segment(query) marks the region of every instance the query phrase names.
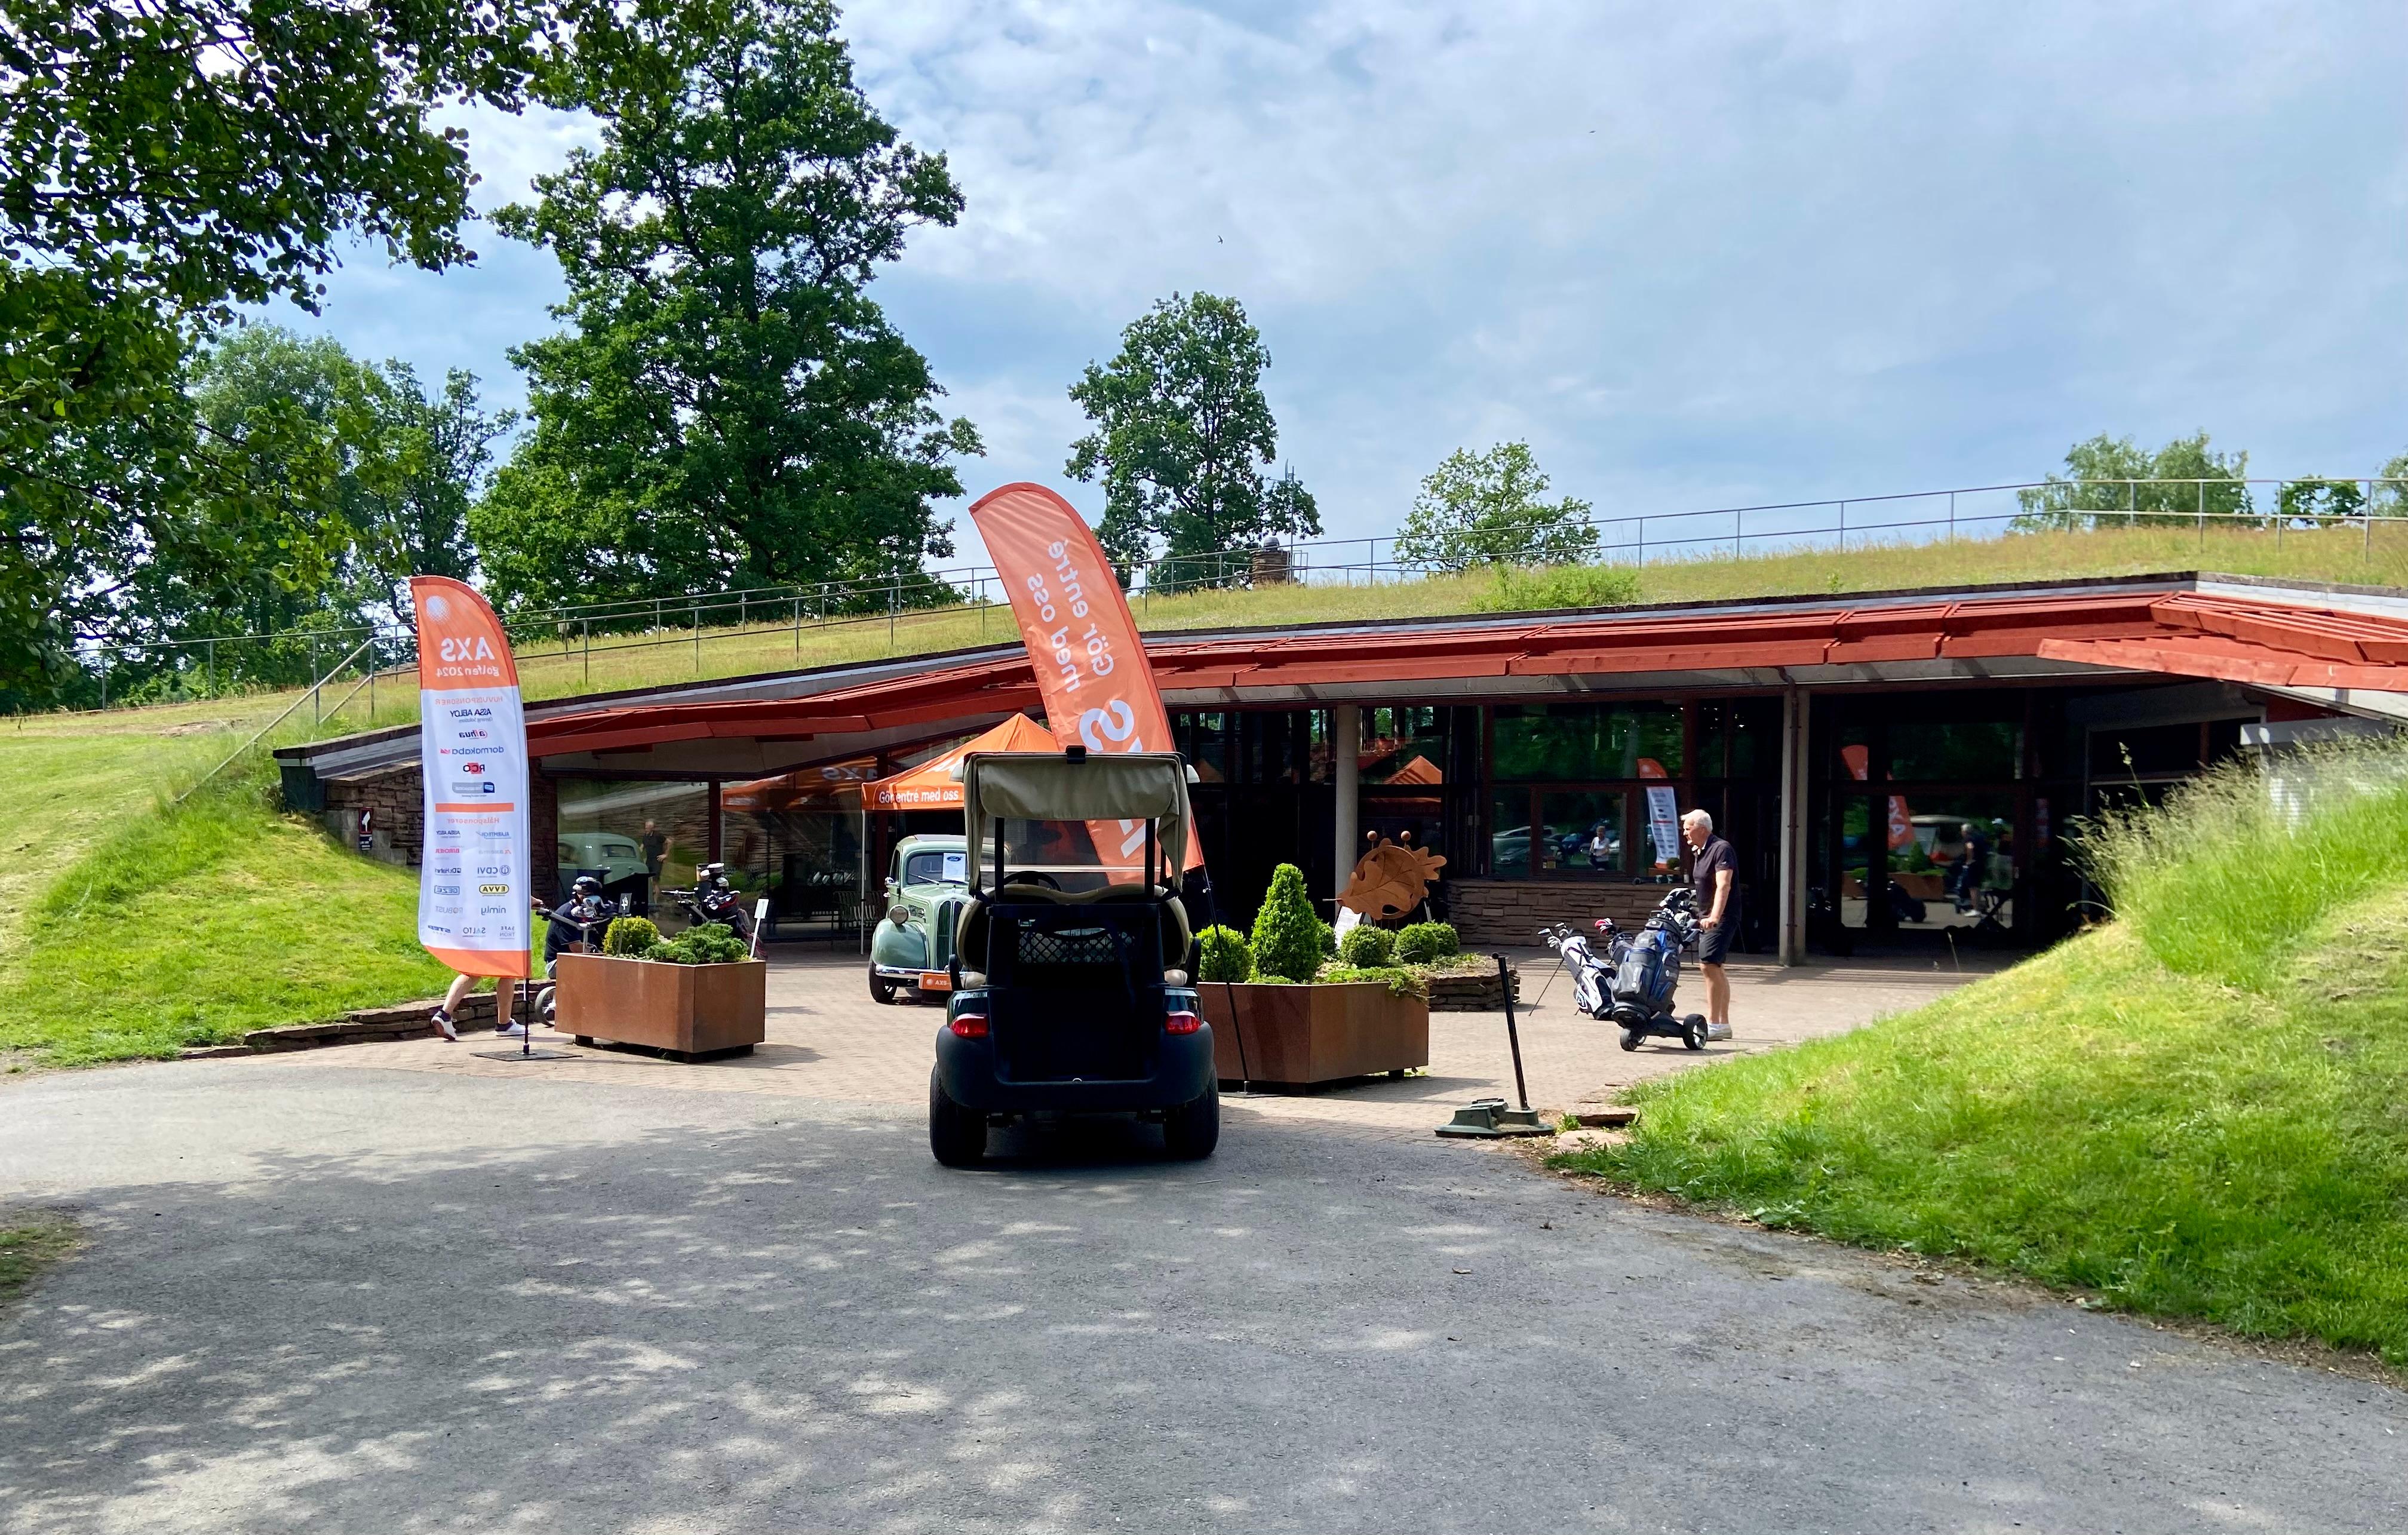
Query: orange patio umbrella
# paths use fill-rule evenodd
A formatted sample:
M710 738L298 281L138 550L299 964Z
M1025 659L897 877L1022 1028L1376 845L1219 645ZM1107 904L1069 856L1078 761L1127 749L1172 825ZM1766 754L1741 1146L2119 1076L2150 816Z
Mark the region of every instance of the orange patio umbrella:
M974 752L1056 753L1059 749L1050 730L1024 715L1014 714L979 736L918 767L867 785L865 808L881 811L913 811L958 809L963 805L963 786L953 771L966 755Z

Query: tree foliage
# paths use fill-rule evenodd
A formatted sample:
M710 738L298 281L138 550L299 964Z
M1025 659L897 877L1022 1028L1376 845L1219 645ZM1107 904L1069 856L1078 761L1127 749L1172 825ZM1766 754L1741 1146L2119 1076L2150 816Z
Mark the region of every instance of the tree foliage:
M1153 558L1158 546L1173 562L1154 571L1149 582L1168 590L1234 583L1246 576L1251 562L1220 560L1219 552L1250 550L1279 537L1321 532L1313 498L1291 474L1268 483L1265 473L1275 461L1277 428L1260 382L1271 356L1237 300L1206 294L1171 295L1123 330L1121 350L1109 365L1090 364L1068 393L1096 428L1074 443L1065 472L1083 482L1102 479L1108 501L1099 541L1124 569Z
M602 119L602 144L537 182L538 200L495 216L505 232L554 251L569 292L553 312L573 327L512 352L528 376L533 426L473 519L483 564L497 594L519 602L642 598L742 581L778 583L917 576L923 557L953 552L931 499L962 494L952 460L982 450L968 421L943 419L931 403L941 395L925 360L892 329L866 289L917 224L953 224L963 203L944 159L904 145L856 86L832 7L820 0L637 0L609 37L580 48L562 93Z
M551 11L521 0L12 0L0 34L0 463L9 511L0 548L0 690L36 699L74 685L76 634L111 629L127 580L152 559L177 559L186 581L233 595L288 552L284 490L244 478L254 452L219 438L184 396L183 372L199 339L243 306L280 295L314 311L338 237L353 232L416 265L436 270L471 258L459 235L471 181L461 133L433 121L442 102L474 96L515 106L543 63Z
M2113 438L2104 434L2072 446L2065 456L2066 475L2050 474L2043 485L2017 492L2022 511L2012 525L2019 530L2082 528L2119 523L2154 523L2195 519L2202 513L2229 521L2247 518L2254 510L2246 481L2247 452L2226 453L2213 450L2203 430L2191 437L2173 439L2153 452L2140 448L2132 438Z
M204 524L241 516L275 555L225 569L171 545L129 562L113 601L112 638L133 646L265 634L286 638L213 649L207 676L216 687L304 680L311 655L329 661L357 641L333 633L406 612L406 581L414 572L466 578L474 570L465 515L480 486L493 444L513 419L481 409L473 375L453 369L432 397L408 365L361 363L329 337L305 337L278 326L254 323L216 337L194 361L182 395L225 472L195 487L189 516ZM189 689L201 658L188 649L147 651L112 659L112 697L139 696L157 679ZM220 485L232 485L242 504L231 512L220 504Z
M1577 498L1543 499L1551 485L1526 442L1504 442L1480 454L1459 448L1426 478L1397 538L1394 551L1398 561L1453 573L1475 565L1545 566L1576 564L1594 555L1599 535L1586 521L1592 505Z

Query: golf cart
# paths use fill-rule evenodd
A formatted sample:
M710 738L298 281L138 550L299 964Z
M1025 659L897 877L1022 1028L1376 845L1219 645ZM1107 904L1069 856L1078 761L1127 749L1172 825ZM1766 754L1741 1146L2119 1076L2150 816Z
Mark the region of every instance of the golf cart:
M1076 745L1063 753L971 753L962 761L967 842L979 850L953 948L946 1025L938 1031L930 1090L930 1149L945 1166L970 1166L983 1157L990 1126L1037 1115L1132 1112L1159 1122L1173 1157L1209 1156L1218 1140L1218 1098L1211 1031L1202 1021L1185 967L1194 934L1175 887L1189 827L1186 766L1175 753L1090 754Z

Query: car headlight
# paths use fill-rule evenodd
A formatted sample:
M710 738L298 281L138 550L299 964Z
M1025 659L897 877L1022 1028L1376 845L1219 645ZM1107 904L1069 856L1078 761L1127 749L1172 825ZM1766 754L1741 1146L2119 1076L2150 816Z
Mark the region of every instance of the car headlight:
M887 914L890 921L899 927L909 925L910 912L905 907L897 905L891 908Z

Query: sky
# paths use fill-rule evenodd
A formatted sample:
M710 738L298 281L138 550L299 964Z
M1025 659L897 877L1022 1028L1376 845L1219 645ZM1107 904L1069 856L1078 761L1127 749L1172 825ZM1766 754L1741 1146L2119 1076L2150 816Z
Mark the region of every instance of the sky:
M1623 514L2036 480L2100 431L2156 443L2202 429L2261 475L2372 475L2408 441L2408 7L2377 3L1981 3L1314 5L1307 0L887 0L856 6L840 24L867 94L910 143L947 154L968 203L958 227L921 230L872 290L989 448L960 469L971 495L1019 479L1051 483L1096 518L1102 495L1062 473L1083 422L1066 388L1150 303L1177 291L1235 295L1266 338L1281 455L1314 494L1332 537L1391 534L1423 477L1454 449L1526 439L1561 493ZM323 316L279 315L368 356L475 370L497 404L524 397L507 349L556 327L552 257L473 227L474 267L430 275L357 256L333 278ZM480 208L510 201L595 129L587 120L466 112ZM984 558L963 517L965 557Z

